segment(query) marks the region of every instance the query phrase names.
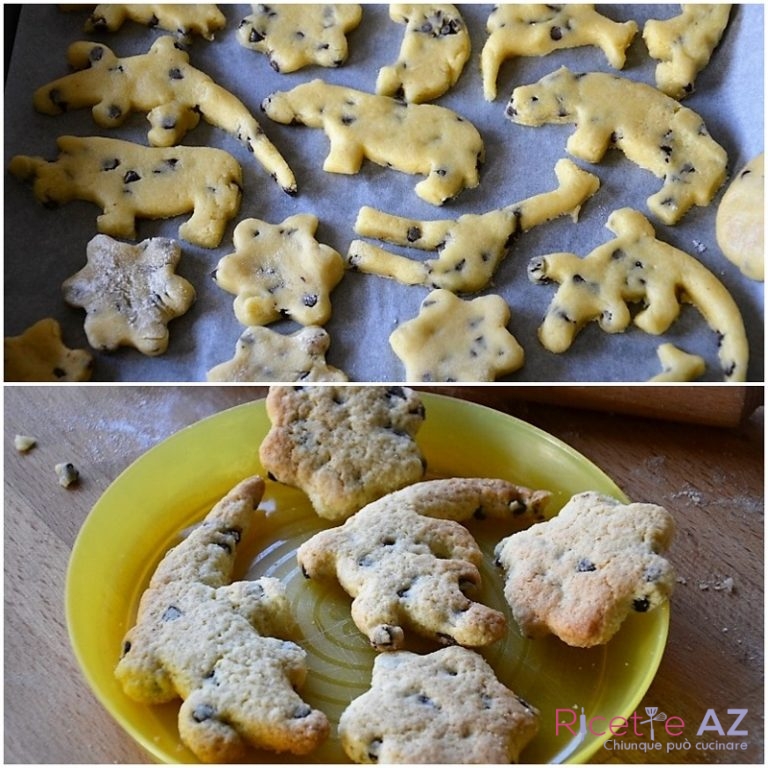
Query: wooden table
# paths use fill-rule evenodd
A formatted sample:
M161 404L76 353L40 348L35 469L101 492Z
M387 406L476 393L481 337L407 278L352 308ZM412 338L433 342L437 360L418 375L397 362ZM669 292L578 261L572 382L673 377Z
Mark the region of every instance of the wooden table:
M619 738L595 757L600 762L763 762L763 602L764 420L762 406L737 427L725 428L660 420L555 405L541 400L572 399L567 392L492 387L449 390L503 409L558 436L603 468L631 498L661 503L674 513L680 529L671 554L680 579L673 597L669 644L658 673L638 711L649 705L685 720L685 735L673 738L657 725L655 737L662 747L650 753L618 749L614 744L633 741ZM105 712L85 683L70 651L63 608L65 570L78 530L93 504L117 475L146 450L180 428L213 413L263 395L260 387L5 387L5 763L149 762L148 758ZM686 388L686 398L709 397L706 411L720 411L731 390ZM58 484L53 465L70 460L81 471L81 483L66 489ZM13 447L15 433L36 436L37 446L23 455ZM727 710L748 710L736 730L747 735L726 734L737 716ZM656 404L664 402L664 388L642 395ZM689 747L667 753L667 746L687 742ZM722 748L728 744L746 745L735 752ZM695 736L703 721L708 730ZM590 394L612 393L599 387Z

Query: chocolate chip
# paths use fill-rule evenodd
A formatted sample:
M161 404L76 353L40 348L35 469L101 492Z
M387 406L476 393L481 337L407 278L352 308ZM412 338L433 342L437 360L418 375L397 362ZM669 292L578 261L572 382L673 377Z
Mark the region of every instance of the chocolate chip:
M422 237L422 233L420 227L414 226L409 228L406 235L408 242L414 242L418 240Z
M102 171L107 171L116 169L120 164L120 160L116 158L112 158L103 161L101 167Z
M141 177L135 170L130 170L126 172L123 178L124 183L128 184L129 183L135 182L141 179Z
M196 722L201 723L214 717L216 713L214 707L208 704L203 704L196 706L192 713L192 717Z
M172 621L177 619L183 615L181 610L177 607L173 605L169 605L163 613L161 617L161 621Z
M171 68L168 73L170 79L175 80L180 80L185 78L182 72L179 68Z
M295 719L302 719L308 717L312 711L310 706L303 702L296 706L293 711L292 716Z
M305 294L302 299L304 306L309 307L309 308L314 307L317 303L319 297L315 294Z
M379 753L382 745L382 740L379 738L375 738L370 741L368 747L367 756L373 763L378 762Z
M643 613L649 610L650 604L650 600L646 597L641 598L635 598L633 601L633 609L637 612Z
M550 30L550 36L552 40L557 41L562 40L562 29L558 26L553 26Z
M596 567L594 563L589 560L585 558L579 560L577 567L577 572L583 573L584 572L591 572L596 571Z

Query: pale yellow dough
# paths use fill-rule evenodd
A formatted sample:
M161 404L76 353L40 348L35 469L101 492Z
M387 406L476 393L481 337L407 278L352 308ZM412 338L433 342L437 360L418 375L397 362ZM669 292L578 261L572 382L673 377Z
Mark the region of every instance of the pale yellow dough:
M209 40L213 40L215 32L225 27L227 19L215 4L98 4L85 23L85 32L116 31L128 20L151 27L158 27L175 33L185 42L190 42L192 35L197 34ZM73 5L67 8L71 10L77 7Z
M724 255L732 262L737 265L744 275L756 281L764 281L765 248L764 243L765 211L764 168L764 156L762 152L747 164L732 181L721 199L716 216L716 236L718 244Z
M658 347L657 354L662 366L662 372L651 378L650 381L657 382L685 382L692 381L699 377L705 372L706 366L705 361L702 357L688 353L669 343L664 343Z

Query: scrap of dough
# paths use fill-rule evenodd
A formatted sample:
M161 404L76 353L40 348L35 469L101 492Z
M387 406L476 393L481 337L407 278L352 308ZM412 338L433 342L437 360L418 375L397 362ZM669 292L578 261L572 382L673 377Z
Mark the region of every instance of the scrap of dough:
M760 153L742 169L729 185L720 202L716 217L716 240L725 257L738 266L744 275L756 281L763 281L765 260L764 233L765 222L764 155Z
M506 327L511 315L509 307L501 296L489 295L465 301L447 289L436 289L423 300L417 317L400 324L389 337L390 346L404 364L406 380L410 382L454 382L493 381L500 376L517 371L524 364L524 350Z
M458 9L454 5L442 4L391 4L389 9L390 17L394 22L407 25L397 61L393 64L382 68L379 72L376 84L376 93L401 98L408 102L421 103L435 99L447 92L458 80L471 53L471 42L468 29Z
M88 381L91 377L94 357L86 350L69 348L64 345L59 322L52 318L44 318L27 328L21 335L4 338L4 379L9 382L79 382Z
M723 284L695 258L656 238L652 225L642 214L628 207L612 212L606 225L616 238L596 248L583 259L572 253L554 253L532 259L527 270L531 281L542 284L555 281L559 286L539 330L539 339L547 350L557 353L565 352L586 323L597 320L601 329L609 333L623 332L632 322L647 333L657 335L666 331L679 315L681 301L695 306L718 337L720 361L726 381L745 381L747 372L748 344L745 329L739 308ZM642 302L645 307L633 317L628 304Z
M148 356L162 355L167 349L169 341L168 321L185 314L196 298L194 286L174 273L182 255L178 243L166 238L151 238L134 245L101 234L96 236L87 244L87 264L63 282L62 288L65 301L72 306L86 309L84 328L89 344L95 349L112 350L124 345L131 346Z
M660 61L655 70L656 85L662 91L673 98L682 99L694 92L695 77L708 63L714 50L717 46L728 23L731 4L681 4L682 12L678 16L663 20L650 19L646 22L642 34L651 57Z
M250 326L244 331L238 340L234 357L230 360L220 364L208 371L207 381L232 382L284 381L289 382L345 381L349 380L344 372L326 363L325 354L330 344L330 335L320 326L307 326L289 335L282 334L262 326Z
M391 278L408 285L422 285L459 292L478 292L487 285L507 252L512 236L519 231L524 231L568 213L576 221L581 205L599 189L599 178L581 169L568 159L562 159L554 166L559 185L557 189L531 197L521 202L482 214L466 214L455 220L418 221L384 213L366 206L360 209L355 225L357 234L401 245L439 253L437 258L421 261L392 253L360 240L351 241L346 260L349 269Z
M665 224L675 224L693 205L706 206L711 202L726 177L727 155L724 149L711 138L701 117L654 87L616 75L598 72L578 74L562 67L535 83L514 89L506 111L507 116L512 122L527 126L540 126L546 124L571 124L577 127L565 144L569 153L588 162L598 163L611 147L619 148L629 160L663 180L662 189L647 199L648 208Z
M346 34L358 26L362 18L362 9L360 5L350 4L252 4L252 13L242 20L237 31L237 39L242 46L266 55L272 68L279 73L291 73L311 64L326 67L340 67L348 58L348 45Z
M208 75L190 65L188 53L177 46L172 37L164 36L153 43L148 53L119 59L110 48L100 43L77 41L68 48L68 62L75 71L36 89L33 98L34 107L40 112L51 115L91 106L94 121L103 128L119 127L133 111L146 112L151 128L147 135L150 146L169 147L178 144L189 130L197 126L201 115L209 123L236 137L288 194L296 194L296 180L288 164L244 104L232 93L218 84Z
M189 42L193 34L198 34L208 40L213 40L214 32L226 27L226 18L215 4L98 4L87 19L84 27L86 32L117 31L127 19L153 28L157 27L176 33L184 43ZM78 6L67 6L67 10L72 10Z
M592 4L571 4L557 5L535 4L502 4L496 6L488 17L486 29L489 35L481 54L481 67L485 100L492 101L496 98L498 73L502 63L509 58L525 56L543 56L557 50L592 45L600 48L614 68L623 69L626 58L626 51L638 31L638 27L635 21L616 22L597 12Z
M649 381L658 382L686 382L694 380L703 374L706 368L704 359L700 356L688 353L669 343L664 343L657 348L658 357L662 365L662 372L652 377Z

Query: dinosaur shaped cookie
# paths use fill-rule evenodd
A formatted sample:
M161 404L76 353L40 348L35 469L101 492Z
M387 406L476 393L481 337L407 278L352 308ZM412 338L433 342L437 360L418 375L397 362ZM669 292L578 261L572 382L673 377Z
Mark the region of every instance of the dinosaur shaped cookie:
M133 111L146 112L151 128L147 136L151 146L168 147L179 143L186 133L197 125L201 116L212 125L226 131L241 141L286 193L296 194L296 183L293 173L284 159L243 103L233 94L213 81L209 76L189 63L189 54L175 44L172 37L165 35L154 42L148 53L119 59L105 44L89 42L75 42L68 49L68 62L75 71L37 89L32 97L35 108L42 113L56 115L69 110L92 106L93 120L101 127L112 128L120 126Z
M305 703L296 691L303 683L307 673L305 652L292 641L280 638L296 629L282 582L271 577L230 583L238 545L248 532L264 490L264 480L255 476L242 481L227 494L186 538L167 552L156 569L140 601L136 623L125 635L121 657L114 672L126 695L140 703L159 704L183 698L178 717L180 737L201 761L222 763L242 759L249 745L304 756L329 736L327 716Z
M529 278L538 284L558 283L558 288L539 330L539 339L548 351L559 353L567 350L580 330L590 321L596 320L602 330L611 333L622 332L632 322L645 332L656 335L665 332L679 315L681 302L694 304L718 338L718 353L725 379L729 381L744 381L747 373L748 343L742 317L738 307L728 291L715 275L693 257L656 238L652 225L642 214L628 207L612 212L605 226L617 237L595 249L583 259L572 253L554 253L533 258L528 265ZM630 304L644 303L644 308L635 315L630 310Z
M478 131L469 121L447 108L429 104L406 104L389 97L365 92L316 79L287 91L273 93L263 101L262 108L271 119L284 124L297 124L323 129L332 146L322 168L327 172L356 175L365 159L406 173L426 175L426 179L416 185L416 194L431 204L440 205L459 194L463 189L476 187L479 183L479 167L484 158L484 144Z
M512 122L527 126L539 126L550 123L576 125L576 130L568 139L566 147L571 154L588 162L598 163L611 146L620 149L628 159L662 179L663 185L660 191L648 198L647 204L652 213L666 224L675 224L693 205L707 206L726 178L727 153L710 135L701 117L675 100L649 85L606 73L574 74L564 66L533 84L518 87L513 92L506 111L507 116Z

